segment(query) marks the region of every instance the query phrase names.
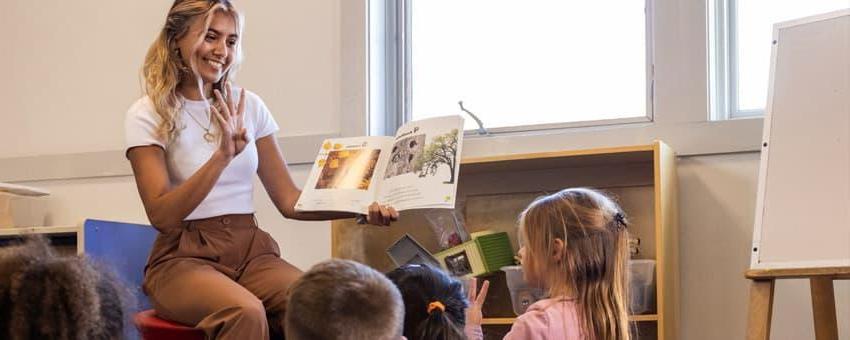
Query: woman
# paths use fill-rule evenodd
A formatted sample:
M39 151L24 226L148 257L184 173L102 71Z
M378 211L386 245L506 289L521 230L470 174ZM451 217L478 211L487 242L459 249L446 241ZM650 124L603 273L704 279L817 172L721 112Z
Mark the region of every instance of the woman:
M274 136L279 127L258 95L242 89L234 89L230 82L241 55L242 17L229 0L177 0L171 7L164 27L148 51L143 69L146 95L129 108L126 121L127 156L132 165L139 192L151 224L160 231L148 260L143 287L159 316L203 329L211 339L269 339L268 327L278 333L282 328L286 289L302 272L279 257L280 253L276 242L256 225L252 197L253 173L257 174L274 204L284 217L302 220L322 220L355 217L351 214L323 212L315 213L296 212L293 207L301 192L292 181ZM387 225L399 215L393 208L371 204L367 220L370 224Z

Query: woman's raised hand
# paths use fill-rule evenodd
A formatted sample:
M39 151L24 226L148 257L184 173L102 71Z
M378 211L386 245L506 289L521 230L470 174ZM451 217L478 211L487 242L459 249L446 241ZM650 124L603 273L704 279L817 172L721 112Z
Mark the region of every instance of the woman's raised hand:
M232 87L229 82L226 82L223 88L225 92L223 95L218 89L214 89L214 94L219 105L211 105L211 109L214 115L218 120L220 124L221 140L220 138L219 149L223 154L231 159L241 153L244 149L248 142L247 131L244 125L245 97L245 89L241 89L239 97L238 106L233 100Z

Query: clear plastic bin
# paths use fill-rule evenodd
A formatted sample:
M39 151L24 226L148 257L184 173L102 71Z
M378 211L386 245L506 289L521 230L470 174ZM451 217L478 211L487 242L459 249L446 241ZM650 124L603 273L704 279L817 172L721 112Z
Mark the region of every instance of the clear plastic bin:
M523 277L523 272L521 266L506 266L501 268L506 274L507 285L511 296L512 305L514 312L519 315L523 314L529 306L543 297L544 293L541 289L532 287L527 284Z
M0 191L0 227L25 227L44 226L46 223L48 196L29 196L10 193Z
M630 281L629 286L631 295L630 300L630 309L632 314L643 314L651 311L655 309L655 264L655 260L645 259L630 260L629 266L630 274Z
M632 314L644 314L655 310L655 264L655 260L645 259L638 259L629 261L630 279L630 310ZM521 266L505 266L500 269L506 273L507 284L511 297L513 310L518 315L523 314L529 306L543 297L544 293L541 289L530 287L524 280Z

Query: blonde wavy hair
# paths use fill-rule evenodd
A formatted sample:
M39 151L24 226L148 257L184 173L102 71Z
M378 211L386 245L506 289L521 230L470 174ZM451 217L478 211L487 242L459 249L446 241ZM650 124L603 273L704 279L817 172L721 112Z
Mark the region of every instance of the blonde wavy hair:
M218 11L231 15L236 23L239 38L236 45L233 63L223 76L220 81L212 86L216 89L222 89L223 84L232 79L242 59L241 44L241 38L244 20L241 14L229 0L176 0L169 11L165 24L155 41L151 45L146 55L142 71L142 75L144 79L144 91L152 101L155 111L162 118L156 132L167 143L173 140L179 132L176 120L182 104L177 89L181 81L187 73L197 74L193 65L186 66L181 58L177 41L187 35L190 27L198 18L205 21L205 29L201 32L206 32L212 19L212 14ZM195 48L200 44L204 36L202 33L195 44Z
M598 191L584 188L571 188L537 199L522 212L519 218L521 242L526 246L526 255L523 260L546 286L550 297L566 296L575 298L582 333L590 340L630 340L628 316L628 233L626 229L627 222L621 208L610 198ZM558 259L553 258L555 238L564 242L564 250Z

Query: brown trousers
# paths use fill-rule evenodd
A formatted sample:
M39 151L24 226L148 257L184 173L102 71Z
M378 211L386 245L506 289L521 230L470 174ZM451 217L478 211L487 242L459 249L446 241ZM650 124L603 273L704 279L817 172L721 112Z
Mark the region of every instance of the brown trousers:
M257 227L253 214L227 215L185 222L182 228L161 233L157 236L146 267L143 290L149 297L158 316L202 329L209 339L237 339L242 340L269 339L270 333L283 336L283 320L286 304L286 290L302 274L300 270L280 258L279 247L270 235Z

